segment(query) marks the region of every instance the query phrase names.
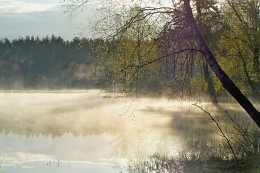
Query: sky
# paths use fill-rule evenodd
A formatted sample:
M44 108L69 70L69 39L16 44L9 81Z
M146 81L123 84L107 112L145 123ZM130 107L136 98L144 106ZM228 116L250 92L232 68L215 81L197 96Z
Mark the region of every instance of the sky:
M43 38L44 37L53 35L57 36L61 36L65 40L71 40L75 37L95 37L96 34L93 32L92 27L98 17L101 16L95 9L98 9L97 1L89 5L85 11L79 15L71 19L68 13L64 12L67 10L62 3L64 0L0 0L0 38L16 39L20 37L31 36ZM130 0L131 3L135 2L139 2L139 0ZM144 1L146 5L150 3L152 1ZM128 0L117 0L125 2ZM168 2L168 0L165 0L161 2Z
M69 14L63 12L66 11L65 7L61 4L62 0L0 0L0 38L16 39L20 37L31 36L39 36L40 38L53 35L57 36L61 36L64 40L71 40L76 36L80 37L83 36L88 37L90 27L86 27L87 23L83 16L74 18L73 20L70 20ZM84 32L84 34L81 33Z
M16 39L27 36L38 36L41 38L53 35L57 36L61 36L65 40L71 40L75 37L95 37L97 34L91 29L93 26L92 24L101 16L97 10L99 6L98 2L94 0L88 6L86 10L75 17L71 18L69 17L69 13L65 13L66 9L63 3L62 5L63 0L0 0L0 39L7 38L11 40ZM118 0L116 1L125 3L127 1L133 3L139 2L139 0ZM144 1L146 6L151 1Z

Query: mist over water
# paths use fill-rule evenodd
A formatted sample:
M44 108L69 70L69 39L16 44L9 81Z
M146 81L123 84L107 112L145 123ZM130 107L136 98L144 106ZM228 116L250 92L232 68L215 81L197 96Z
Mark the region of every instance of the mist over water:
M188 101L171 100L164 98L128 98L116 93L107 93L97 90L88 90L84 91L32 91L0 92L0 130L1 134L0 139L0 162L1 170L5 172L65 172L63 171L74 172L118 172L116 165L123 165L128 160L148 157L156 152L165 155L176 156L186 148L183 145L183 141L189 139L215 139L217 135L217 130L212 122L208 120L201 110L193 106L194 102ZM218 110L209 103L200 103L204 108L213 112ZM241 111L232 104L225 104L228 110L232 110Z

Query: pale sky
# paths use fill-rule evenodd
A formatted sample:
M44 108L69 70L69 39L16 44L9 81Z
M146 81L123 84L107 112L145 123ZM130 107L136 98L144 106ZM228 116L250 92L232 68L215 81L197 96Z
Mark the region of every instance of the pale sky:
M91 31L91 26L100 15L99 15L98 11L93 10L98 8L98 4L97 1L92 1L87 10L79 16L73 18L71 21L68 13L63 12L67 10L62 4L63 0L0 0L0 39L2 38L15 39L20 37L31 36L39 36L40 38L53 35L57 36L61 36L65 40L70 40L77 36L78 37L95 37L95 33ZM137 3L141 1L137 0L117 0L118 2L122 2L125 4L126 2ZM150 0L148 1L142 1L146 5L152 6L153 2L158 0ZM163 0L162 2L167 4L171 4L171 0Z
M13 39L21 37L30 36L38 36L41 38L47 36L51 36L52 34L56 36L60 36L66 40L70 40L76 36L80 36L82 29L88 23L82 16L81 18L77 17L74 21L69 20L69 13L64 13L65 9L60 2L63 2L60 0L0 0L0 38L4 38ZM88 37L89 30L87 28L82 36Z
M40 38L53 35L57 36L61 36L65 40L70 40L77 36L80 37L95 37L95 33L91 31L91 26L100 15L98 11L94 11L99 7L97 1L92 1L85 12L79 16L73 18L71 21L68 13L63 12L67 10L62 4L63 0L0 0L0 39L2 38L15 39L20 37L31 36L39 36ZM126 2L134 3L138 3L140 0L117 0L118 2L126 4ZM152 2L150 1L144 1L145 5L149 4ZM168 0L164 0L163 2L169 1Z

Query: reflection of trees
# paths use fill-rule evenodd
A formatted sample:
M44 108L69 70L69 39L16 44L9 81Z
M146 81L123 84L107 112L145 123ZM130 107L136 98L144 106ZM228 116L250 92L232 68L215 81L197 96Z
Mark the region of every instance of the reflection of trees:
M92 93L79 93L75 95L74 93L31 93L6 93L1 96L7 99L5 104L1 107L2 110L0 116L0 132L3 134L7 134L11 133L31 137L40 135L56 137L60 137L65 134L70 133L76 136L98 135L106 133L111 133L113 134L120 131L121 126L120 119L117 115L115 118L111 112L111 119L107 113L102 112L103 106L110 106L112 102ZM117 126L114 125L116 122Z
M56 101L52 101L51 95L50 100L45 103L42 100L33 104L35 97L31 95L31 98L27 98L28 103L23 104L15 108L8 107L4 107L1 112L0 119L0 132L3 134L7 134L11 133L20 135L33 136L43 135L56 137L60 137L65 134L71 133L75 136L82 136L108 134L123 134L133 136L141 132L152 133L157 133L160 135L181 136L185 138L195 138L204 139L206 138L215 139L216 129L212 128L212 122L208 120L199 112L193 111L191 107L178 107L171 109L166 109L162 107L145 106L137 109L134 113L138 121L134 121L126 115L127 116L119 116L118 107L117 103L123 102L119 98L118 101L109 101L109 98L100 98L92 96L83 96L74 100L64 100L60 102ZM61 97L59 94L57 97Z
M8 134L10 133L20 135L25 135L29 137L39 136L39 135L56 137L60 137L64 135L64 134L68 134L70 133L76 136L77 136L100 135L106 133L115 133L114 129L112 129L108 126L106 127L101 124L103 123L94 122L96 123L83 125L83 124L77 122L77 120L73 121L69 120L68 121L64 120L45 120L41 118L37 118L29 117L24 119L14 120L9 120L2 117L0 119L0 130L1 134Z
M160 173L189 173L202 172L206 173L215 172L228 172L226 173L236 172L237 170L233 160L223 159L229 157L229 153L226 153L228 149L224 149L220 150L220 148L217 143L215 145L210 145L205 141L196 141L196 144L204 147L203 149L181 153L179 157L176 158L158 154L153 155L148 159L141 159L129 162L128 169L128 173L134 173L138 172L147 173L153 172ZM212 150L214 152L207 152ZM190 144L194 144L193 142Z
M128 164L128 172L133 173L139 172L146 173L154 172L157 173L191 173L202 172L206 173L217 172L224 172L228 173L235 172L259 172L260 168L259 167L259 129L252 127L251 122L244 120L241 124L241 119L236 117L238 115L231 115L227 112L222 118L228 116L228 119L233 123L233 127L226 128L223 122L219 122L219 116L214 117L214 122L218 125L223 141L214 141L209 139L189 138L185 138L183 150L177 157L173 157L166 154L160 154L162 153L155 154L148 158L131 160ZM209 116L213 119L213 118L212 115Z

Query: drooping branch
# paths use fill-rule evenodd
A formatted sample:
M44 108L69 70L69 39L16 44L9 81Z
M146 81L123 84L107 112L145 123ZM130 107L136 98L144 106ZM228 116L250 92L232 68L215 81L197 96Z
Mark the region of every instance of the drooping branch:
M207 45L198 28L195 18L194 18L190 4L190 0L183 0L184 2L185 13L186 19L188 22L191 30L196 41L198 48L199 46L200 51L207 62L224 87L236 100L244 109L257 125L259 128L260 126L260 114L250 101L248 99L233 82L229 77L222 69L211 51Z
M208 116L209 116L209 119L213 121L217 127L220 133L220 136L223 138L226 143L228 147L231 151L235 159L239 172L241 172L241 170L237 154L235 151L235 150L231 141L227 134L225 133L223 128L219 121L219 117L212 117L214 116L200 106L196 104L192 104L201 110Z

